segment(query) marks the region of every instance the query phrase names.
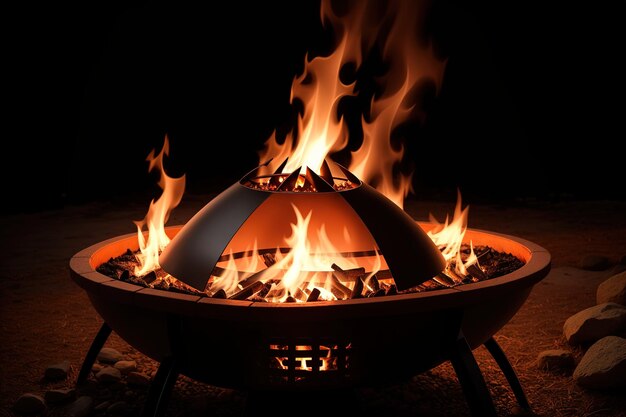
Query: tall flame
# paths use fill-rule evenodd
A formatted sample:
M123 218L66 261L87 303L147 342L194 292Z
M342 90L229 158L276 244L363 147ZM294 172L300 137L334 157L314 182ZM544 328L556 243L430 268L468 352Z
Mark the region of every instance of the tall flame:
M166 174L163 163L164 156L169 154L169 143L167 135L161 150L155 157L155 150L152 150L146 159L149 163L149 171L158 170L159 174L158 185L163 191L161 196L156 200L151 201L148 212L143 220L135 222L137 228L140 253L136 257L140 264L134 271L135 276L142 276L159 267L158 257L160 252L169 244L170 240L165 231L165 225L171 212L181 201L185 187L185 175L178 178L171 177ZM145 226L148 232L147 241L142 230Z
M372 99L369 117L362 119L363 142L360 148L352 153L352 162L348 168L362 180L369 183L401 207L410 187L410 175L395 175L404 153L402 145L395 150L391 143L391 132L414 112L414 104L410 97L419 81L429 78L440 86L445 63L434 58L431 48L420 45L415 34L422 14L422 2L396 0L390 1L382 16L379 3L372 1L353 2L354 7L347 15L335 13L331 0L321 0L321 19L323 23L330 23L338 39L336 48L328 57L316 57L311 60L305 59L304 72L293 80L291 95L291 100L298 99L304 103L304 114L298 118L297 130L288 134L282 144L277 140L275 131L268 140L260 154L261 163L273 158L266 170L273 172L286 157L290 158L282 172L289 173L301 167L308 167L319 174L324 158L348 146L348 134L342 119L337 114L337 104L342 97L357 94L354 83L347 85L340 81L340 72L347 63L354 63L357 69L362 65L364 58L376 44L383 42L382 57L389 67L380 93Z

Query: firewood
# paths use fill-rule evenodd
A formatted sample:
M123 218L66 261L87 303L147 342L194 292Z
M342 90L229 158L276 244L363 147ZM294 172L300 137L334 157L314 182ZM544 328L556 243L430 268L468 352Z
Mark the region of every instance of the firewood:
M369 279L368 284L372 290L372 292L377 292L380 288L380 284L376 275L374 275Z
M213 294L212 298L225 299L227 298L227 295L224 289L220 289L214 294Z
M355 284L350 297L351 299L362 298L362 293L364 288L364 284L362 279L359 276L355 282Z
M318 288L314 288L309 295L306 301L307 302L312 302L317 301L321 293L319 289Z
M335 296L339 299L344 299L350 297L352 292L349 288L342 284L338 277L334 274L331 274L332 287L331 290ZM336 291L340 293L341 293L341 295L337 295Z
M229 297L229 299L240 300L244 300L262 289L264 285L261 281L257 281L244 288L238 292Z
M146 284L150 284L154 282L157 278L155 271L150 271L150 272L142 277L141 278Z
M361 275L365 274L365 269L362 267L350 269L345 270L333 263L331 267L339 277L341 279L344 281L354 281Z
M386 295L397 295L398 293L397 288L395 284L392 284L389 288L386 293Z
M275 264L276 262L276 258L274 254L270 253L264 253L262 256L263 260L265 264L268 268Z

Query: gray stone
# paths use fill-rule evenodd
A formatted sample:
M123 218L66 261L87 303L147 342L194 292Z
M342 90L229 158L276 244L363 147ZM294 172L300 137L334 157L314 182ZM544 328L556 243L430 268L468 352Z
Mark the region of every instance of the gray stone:
M599 340L589 348L574 371L574 380L581 386L592 389L609 389L626 387L626 339L615 336L608 336Z
M610 302L620 304L626 307L626 272L619 273L621 274L614 275L603 282L598 286L596 294L596 300L597 304L601 304Z
M35 394L29 393L25 393L19 397L12 407L13 411L20 414L26 414L43 413L46 409L46 405L44 399L40 396Z
M123 361L119 361L115 363L114 367L119 370L122 374L126 374L137 370L137 363L133 360L128 361L124 360Z
M113 364L119 361L124 360L124 356L118 351L112 348L108 348L104 347L106 348L102 348L97 357L98 360L102 362L107 363Z
M127 402L123 401L119 401L112 403L106 410L108 414L117 415L126 415L130 414L131 408L129 404Z
M99 382L108 383L112 383L120 381L121 377L121 373L118 369L109 366L104 368L96 374L96 377Z
M150 383L150 377L142 373L136 372L130 372L127 377L127 382L129 385L142 386L148 386Z
M583 310L567 319L564 324L563 331L568 342L572 344L577 344L595 341L603 337L611 335L618 335L626 330L626 307L615 303L606 303Z
M91 412L93 408L94 402L93 398L88 396L79 396L73 403L69 405L66 412L68 416L73 417L84 417L88 416Z
M62 361L62 362L48 366L45 371L45 378L51 380L56 380L63 379L67 378L70 368L70 364L69 361Z
M52 389L45 392L44 398L47 404L57 404L67 402L74 399L76 394L76 390L72 388L65 389Z
M537 365L539 369L553 371L561 371L573 368L575 364L574 356L571 352L564 350L547 350L539 353L537 360Z
M610 261L608 257L601 255L584 255L580 262L581 269L593 271L599 271L607 269L610 265Z

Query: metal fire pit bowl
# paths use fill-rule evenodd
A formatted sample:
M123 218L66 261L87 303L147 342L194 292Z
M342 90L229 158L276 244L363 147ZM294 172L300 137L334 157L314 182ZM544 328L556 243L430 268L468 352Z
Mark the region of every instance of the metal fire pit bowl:
M435 291L371 298L326 302L282 304L215 299L141 287L104 276L94 270L102 263L138 246L136 234L120 236L101 242L83 250L70 259L71 278L85 290L93 306L105 322L87 356L78 380L86 378L98 352L112 329L137 350L161 363L150 397L158 397L153 404L147 406L146 415L157 415L162 406L163 393L179 373L212 385L249 390L299 391L379 385L400 382L451 359L474 415L494 415L490 397L470 350L485 343L503 369L521 405L528 405L518 381L500 349L491 337L512 318L526 300L533 286L547 274L550 268L550 255L545 249L531 242L515 237L484 231L468 229L466 239L477 245L487 245L499 251L509 252L526 262L523 267L509 274L488 280ZM331 357L335 369L323 370L320 364ZM181 227L169 227L166 232L173 239ZM287 370L276 366L276 358L282 358ZM427 231L431 224L418 223ZM308 369L302 369L302 357Z

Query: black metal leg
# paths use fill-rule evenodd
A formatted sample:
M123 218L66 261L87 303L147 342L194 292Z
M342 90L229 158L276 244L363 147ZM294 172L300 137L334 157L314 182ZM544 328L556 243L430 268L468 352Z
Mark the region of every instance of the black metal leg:
M461 331L449 356L463 390L472 416L477 417L497 417L496 411L489 392L477 363L474 357L470 347Z
M531 408L520 382L514 370L504 352L493 337L485 341L484 345L496 362L506 378L520 406L527 411L531 411Z
M142 413L142 417L159 417L165 415L168 401L178 376L179 375L176 358L172 356L165 359L161 362L154 379L151 384L146 402Z
M77 385L82 384L87 378L96 360L99 353L112 331L111 326L110 328L105 321L102 325L94 339L82 364L77 380Z

